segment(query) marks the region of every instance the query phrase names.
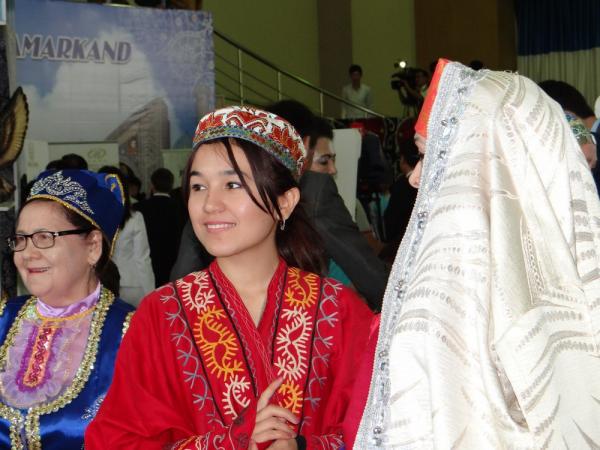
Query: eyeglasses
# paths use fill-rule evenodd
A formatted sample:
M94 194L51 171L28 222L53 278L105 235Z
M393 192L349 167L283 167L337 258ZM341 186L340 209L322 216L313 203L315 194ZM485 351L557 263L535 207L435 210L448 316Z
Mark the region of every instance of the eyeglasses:
M84 229L77 229L61 231L40 231L29 234L16 234L7 238L7 242L10 249L15 252L23 251L27 245L27 238L30 238L34 246L39 249L45 249L53 247L55 243L55 238L59 236L81 234L87 233L93 230L90 228L86 228Z

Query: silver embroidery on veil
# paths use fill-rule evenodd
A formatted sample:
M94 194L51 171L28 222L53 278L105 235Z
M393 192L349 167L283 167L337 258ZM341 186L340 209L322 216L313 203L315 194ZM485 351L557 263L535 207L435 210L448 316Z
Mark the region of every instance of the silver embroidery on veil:
M367 402L356 439L355 448L364 449L385 447L385 430L388 423L385 413L389 404L389 341L380 337L391 335L401 313L403 300L406 293L405 286L412 274L413 260L427 224L427 218L445 172L448 156L447 152L458 128L465 101L471 86L486 72L476 72L458 63L448 63L442 75L436 101L432 109L428 127L428 136L439 136L439 139L428 139L426 152L420 186L408 227L394 262L385 293L371 385ZM443 105L444 109L437 106Z

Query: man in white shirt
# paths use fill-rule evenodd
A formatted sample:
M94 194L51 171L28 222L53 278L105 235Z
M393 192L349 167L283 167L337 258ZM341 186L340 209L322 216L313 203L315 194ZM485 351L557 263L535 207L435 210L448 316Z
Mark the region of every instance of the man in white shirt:
M361 66L354 64L349 67L349 75L351 80L350 84L344 86L342 90L342 97L346 100L363 106L369 109L372 109L372 96L370 87L361 83L362 74L362 70ZM369 114L357 108L352 107L342 103L342 118L364 118L369 117Z

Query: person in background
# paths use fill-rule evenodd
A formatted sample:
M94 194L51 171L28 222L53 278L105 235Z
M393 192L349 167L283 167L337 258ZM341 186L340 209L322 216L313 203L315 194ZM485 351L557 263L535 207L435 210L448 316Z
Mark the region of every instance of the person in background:
M145 200L146 194L142 190L142 183L140 179L135 175L131 175L129 176L125 176L130 194L130 197L132 205L136 205L139 202Z
M581 93L574 87L566 82L553 80L547 80L539 83L539 86L553 99L559 103L565 112L567 119L591 169L594 171L594 177L597 178L596 171L593 170L596 166L597 160L597 143L600 136L597 132L599 123L592 110Z
M119 290L118 270L111 259L111 251L123 213L123 193L115 176L80 170L61 170L43 172L33 185L28 198L18 214L15 234L8 237L8 244L14 253L14 262L29 294L0 302L0 448L40 448L52 450L78 450L82 448L84 431L95 414L111 383L116 355L134 308L118 298Z
M551 80L546 80L539 83L541 89L553 99L558 102L565 111L570 113L582 121L588 130L592 130L596 123L596 129L598 120L592 109L588 104L584 96L573 86L563 81Z
M402 102L406 105L414 106L419 110L427 93L429 82L429 75L427 71L423 69L417 68L412 70L414 74L414 79L412 80L406 77L402 77L398 80L401 82L401 88L397 91Z
M160 287L169 281L170 272L176 259L179 245L181 225L179 223L179 217L176 204L169 194L173 187L174 176L167 168L159 168L151 174L151 197L135 205L135 208L143 214L145 220L150 248L150 252L156 287Z
M354 64L350 66L348 71L351 83L344 86L342 90L342 98L353 103L363 106L371 110L373 106L373 99L370 87L362 82L363 72L361 66ZM359 109L342 103L342 109L341 114L342 118L365 118L369 117L369 114Z
M150 250L144 217L140 212L132 210L128 190L127 184L123 183L124 177L118 168L111 166L105 166L99 169L99 173L107 173L116 175L121 183L125 201L123 218L119 226L118 236L114 248L113 259L120 273L120 297L127 302L137 307L142 298L155 288L155 280L151 262Z
M306 152L301 137L284 119L267 112L244 107L230 107L212 112L200 120L184 177L185 194L194 231L207 250L217 258L206 270L192 273L151 293L142 301L118 357L113 384L86 436L85 449L180 449L218 448L223 450L266 449L341 449L345 443L341 431L353 384L355 352L365 342L372 313L353 291L320 274L324 268L321 246L302 209L297 207L300 197L298 181L305 167Z
M587 161L589 167L593 172L597 164L598 157L597 154L597 147L594 135L587 129L582 121L575 115L565 110L565 116L578 143Z
M72 154L67 154L63 156L60 160L60 168L65 169L79 169L88 170L88 164L86 160L81 156L77 154L71 153Z
M335 164L336 158L336 153L333 147L333 129L326 119L318 117L314 117L314 128L313 135L315 136L314 145L312 148L313 153L311 165L309 170L316 172L328 174L334 177L337 173L337 169Z
M128 186L128 190L131 204L134 205L140 201L145 199L146 196L144 192L142 192L142 182L136 175L132 168L125 163L121 162L119 164L119 168L124 177ZM129 146L137 146L137 139L134 138L129 141Z

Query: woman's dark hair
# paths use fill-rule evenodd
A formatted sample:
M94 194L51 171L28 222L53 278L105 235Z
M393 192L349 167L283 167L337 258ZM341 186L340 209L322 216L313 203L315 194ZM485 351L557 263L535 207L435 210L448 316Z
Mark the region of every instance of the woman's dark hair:
M263 211L279 221L283 220L278 205L277 198L293 187L299 188L298 183L287 168L262 148L252 143L242 140L231 138L222 138L209 142L223 144L227 152L228 157L233 168L240 179L242 185L254 203ZM276 243L279 254L285 260L288 265L322 275L326 273L326 266L322 243L319 235L310 222L303 207L301 202L285 222L285 229L276 228ZM233 154L232 144L239 146L247 157L256 185L260 200L253 194ZM191 154L185 169L182 188L185 201L189 201L191 168L194 159L199 146Z
M563 81L551 80L546 80L539 83L540 88L553 99L560 104L563 109L572 112L580 118L584 119L591 116L594 116L594 112L587 102L583 95L573 86Z
M131 217L131 203L129 191L129 187L126 179L121 170L114 166L103 166L97 171L100 173L113 174L118 177L122 187L125 201L123 218L119 226L120 229L123 229L126 223Z
M102 252L100 257L94 268L95 273L102 285L111 291L117 296L119 295L120 275L117 267L110 257L111 243L109 243L104 234L97 228L92 226L91 223L78 213L60 205L63 212L67 220L77 229L92 228L90 231L97 230L101 232L102 238ZM22 206L20 212L28 204L37 201L53 202L52 200L46 199L34 199L27 202Z
M361 74L361 75L363 74L361 65L356 64L352 64L349 68L348 72L350 76L353 72L357 72Z

